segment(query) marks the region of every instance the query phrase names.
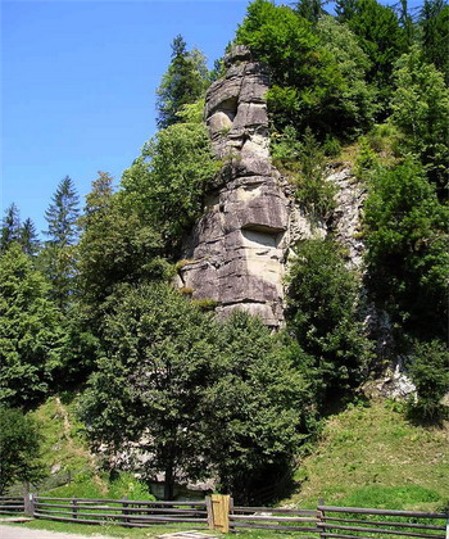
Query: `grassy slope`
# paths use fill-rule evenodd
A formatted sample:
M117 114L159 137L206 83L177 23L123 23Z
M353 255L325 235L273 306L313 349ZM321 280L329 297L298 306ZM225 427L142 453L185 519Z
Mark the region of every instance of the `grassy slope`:
M38 493L64 497L89 497L96 498L107 497L116 498L127 497L131 499L153 499L144 487L129 474L122 474L113 483L108 480L107 474L99 472L100 459L90 452L83 433L83 426L76 418L76 398L64 403L59 396L50 398L32 414L38 422L43 437L42 450L42 459L48 474L42 484L38 486Z
M323 498L327 504L332 504L399 509L414 509L433 510L449 504L449 424L442 429L417 427L407 422L397 405L386 402L376 402L367 407L354 407L328 419L324 428L317 450L304 459L296 477L301 483L300 490L288 501L300 505L314 506L319 498Z

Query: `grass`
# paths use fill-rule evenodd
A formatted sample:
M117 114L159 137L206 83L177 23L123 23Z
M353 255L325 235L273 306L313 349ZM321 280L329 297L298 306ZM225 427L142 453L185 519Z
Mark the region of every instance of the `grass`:
M185 530L207 531L205 527L195 526L188 524L162 525L153 525L149 528L141 529L130 529L114 525L103 525L99 526L57 522L38 520L34 520L24 524L7 524L16 527L22 527L59 532L78 534L89 536L102 535L127 539L155 539L158 535L177 532ZM225 538L237 537L243 539L298 539L298 534L285 532L279 533L274 531L254 530L249 531L244 531L237 533L221 534L218 532L214 532L217 536Z
M315 507L318 499L323 498L327 504L410 510L437 510L448 506L449 498L449 425L439 428L426 428L412 425L405 419L404 414L398 405L384 401L372 403L368 406L357 406L327 419L318 448L302 461L295 478L301 485L291 499L282 502L307 507Z
M122 473L115 480L110 480L107 473L99 471L101 462L99 457L90 452L84 433L84 427L78 420L76 415L77 401L75 395L64 399L58 395L50 398L35 411L31 413L39 425L42 436L42 461L47 472L47 478L33 490L42 495L58 497L109 498L117 499L126 497L130 499L150 500L154 499L145 486L134 478L132 474Z

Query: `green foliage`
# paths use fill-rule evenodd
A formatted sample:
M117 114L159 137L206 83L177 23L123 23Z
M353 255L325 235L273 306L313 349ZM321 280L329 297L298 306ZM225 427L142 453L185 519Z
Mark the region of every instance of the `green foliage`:
M433 340L434 341L416 343L413 352L409 369L411 378L417 389L417 400L409 402L409 412L411 416L426 422L437 423L447 416L448 409L441 402L446 393L449 391L449 350L446 344L441 341Z
M111 453L125 449L134 441L149 458L141 464L144 477L151 480L159 470L165 472L166 498L172 498L174 481L181 470L192 478L204 476L208 464L201 459L207 442L204 435L205 410L203 404L205 388L210 381L211 364L216 353L213 325L208 318L170 287L163 285L142 285L137 288L130 288L117 295L115 312L107 318L105 336L107 356L99 360L97 372L92 375L89 389L84 397L83 415L90 434L97 444L106 444Z
M67 176L60 181L52 198L52 202L46 211L45 216L48 223L48 229L44 232L49 238L48 243L63 247L74 244L77 240L78 230L77 220L79 216L79 211L78 207L79 199L75 187L71 178Z
M48 298L49 286L42 274L34 269L31 259L24 254L19 244L14 244L0 258L0 403L16 407L34 407L50 390L53 369L60 363L60 350L64 334L61 325L61 314Z
M26 255L35 256L39 252L40 246L40 242L35 226L33 222L29 217L23 223L20 230L20 236L19 243L21 244L24 251Z
M392 72L394 63L404 51L404 36L397 16L392 8L380 4L375 0L342 0L337 3L338 20L347 23L349 28L357 37L360 45L370 61L370 66L366 74L368 82L373 84L378 93L377 99L381 106L379 112L381 117L385 117L385 113L388 109L388 100L391 93Z
M333 133L342 134L347 138L352 138L364 131L372 124L376 110L374 103L375 95L374 89L367 84L366 74L370 66L370 61L367 55L358 43L357 38L347 25L339 23L336 19L326 15L318 21L317 28L317 33L323 45L333 58L337 65L341 79L340 93L338 105L326 111L329 116L326 120Z
M449 276L449 254L447 250L447 235L448 207L439 203L433 187L427 181L422 167L410 159L392 170L380 169L374 174L365 210L368 280L369 287L379 303L389 311L395 322L408 331L426 338L447 335L447 284Z
M180 121L177 113L184 105L193 103L202 97L209 83L209 77L204 56L199 50L195 49L188 51L186 43L180 34L172 41L172 59L167 71L163 76L161 83L157 91L158 101L157 105L158 111L158 118L157 123L159 128L165 128Z
M286 6L278 6L267 0L255 0L248 8L247 16L237 31L236 41L249 47L257 59L267 64L271 72L272 84L267 96L269 109L275 129L280 132L288 125L293 125L300 133L307 125L323 136L328 132L349 137L370 121L372 114L371 96L363 79L367 61L354 38L347 29L325 17L318 22L316 33L308 21Z
M22 411L16 409L8 408L0 405L0 495L4 495L7 489L16 482L21 481L35 482L43 477L43 469L39 460L40 452L40 437L37 426L31 418L24 415Z
M220 491L231 492L238 503L258 503L258 490L270 484L275 485L289 472L293 457L303 439L309 415L313 414L311 407L311 389L296 367L301 360L307 360L301 350L295 358L290 349L279 339L273 336L261 321L238 311L229 318L221 328L218 336L219 360L213 365L218 371L215 382L208 392L209 437L214 441L210 447L212 464L220 479Z
M44 233L49 237L41 254L41 267L52 285L51 296L62 310L67 310L72 300L74 292L75 264L75 250L74 246L78 238L79 229L78 224L79 210L78 206L79 200L74 184L70 177L66 176L59 184L53 196L52 201L45 213L48 228Z
M5 214L2 220L0 242L0 252L5 252L12 243L20 241L20 226L21 228L19 211L16 205L13 203L5 210Z
M421 53L417 47L413 47L409 54L403 56L397 61L395 75L396 89L393 96L391 121L398 127L404 136L402 143L403 150L407 151L420 158L426 169L429 179L437 185L441 198L446 196L446 189L449 183L449 90L445 85L442 74L437 71L434 66L426 63Z
M422 48L423 54L427 62L433 63L438 70L444 75L446 84L449 84L449 56L448 52L449 32L449 5L445 4L444 0L424 0L419 17L419 25L422 31Z
M323 8L324 1L318 0L300 0L295 3L295 10L299 16L307 20L312 24L316 24L320 19L326 13Z
M288 329L293 333L304 350L314 358L314 368L320 384L322 397L330 396L332 391L340 395L359 384L367 373L368 364L371 358L371 346L365 335L364 327L357 314L357 282L352 272L346 268L342 253L337 244L330 240L308 240L298 245L296 258L290 270L288 304Z
M202 213L202 198L205 187L219 169L221 164L214 159L207 131L196 115L191 115L196 109L188 108L181 112L181 117L190 120L185 123L178 123L160 131L155 138L144 145L141 155L124 174L122 181L125 195L145 221L153 225L156 230L161 233L163 241L168 253L173 254L178 248L183 236Z
M324 153L321 147L317 142L310 129L306 129L302 145L299 151L299 162L300 172L294 178L296 186L295 196L299 202L303 204L310 213L313 218L328 219L335 207L336 203L334 198L336 193L335 186L331 183L325 180L324 176L326 161Z
M85 214L80 221L83 232L78 248L78 286L83 304L94 319L100 318L106 300L113 292L116 286L121 283L135 283L143 280L164 279L168 273L168 265L163 259L163 245L160 235L151 224L143 219L137 210L138 205L134 201L136 197L127 196L123 193L113 194L113 178L106 173L100 172L98 177L92 184L92 189L86 199Z

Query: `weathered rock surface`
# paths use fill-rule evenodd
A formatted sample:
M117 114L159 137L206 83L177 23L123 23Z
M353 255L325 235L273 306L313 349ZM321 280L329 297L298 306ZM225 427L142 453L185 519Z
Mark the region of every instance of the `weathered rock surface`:
M191 289L194 299L212 299L218 302L217 313L224 316L238 307L260 317L266 324L273 327L280 325L283 319L283 281L290 217L292 206L286 182L270 162L267 107L264 97L269 87L268 75L263 66L252 61L248 50L238 46L226 60L228 68L226 75L211 86L206 99L205 117L216 156L224 161L223 168L206 200L206 212L195 228L185 247L184 255L187 260L180 271L182 285Z
M310 219L303 207L295 199L290 185L273 166L270 160L268 119L265 95L269 87L268 73L262 65L252 60L249 50L244 47L236 47L225 60L227 74L211 86L206 97L205 118L215 154L225 164L206 197L204 216L197 224L185 244L184 253L185 261L179 273L179 285L191 290L193 299L210 299L217 302L217 314L225 315L238 308L259 316L269 326L278 327L283 321L286 264L295 256L293 248L299 241L315 237L324 237L331 230L348 250L348 266L359 270L362 264L363 242L356 237L360 227L361 213L366 194L347 167L329 171L326 179L337 186L337 208L330 223Z

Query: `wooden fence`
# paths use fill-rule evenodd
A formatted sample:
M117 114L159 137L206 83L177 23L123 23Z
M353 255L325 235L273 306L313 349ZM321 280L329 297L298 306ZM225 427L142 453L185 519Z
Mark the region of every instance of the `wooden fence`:
M245 507L234 506L232 498L227 496L214 495L203 501L146 501L102 499L55 498L38 496L22 498L0 497L0 514L14 514L27 512L36 518L78 523L95 524L114 523L129 527L147 527L157 523L188 523L195 527L237 532L246 529L276 530L278 532L294 532L301 539L374 539L416 538L423 539L449 539L449 513L438 513L388 510L318 505L316 510L291 508Z
M24 502L24 497L14 497L0 496L0 514L4 514L9 515L19 513L23 513L25 509Z
M359 538L364 539L384 539L391 537L434 539L449 539L449 515L444 513L437 513L387 510L342 507L319 505L317 513L317 525L320 530L320 538L347 539Z
M37 496L34 500L34 507L33 516L37 518L69 522L92 524L117 523L127 527L145 527L151 524L158 523L188 522L197 525L207 525L206 501L164 502L103 499L54 498Z

